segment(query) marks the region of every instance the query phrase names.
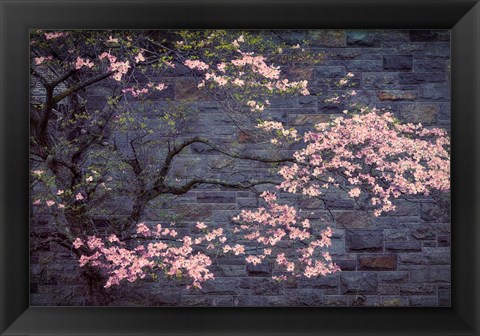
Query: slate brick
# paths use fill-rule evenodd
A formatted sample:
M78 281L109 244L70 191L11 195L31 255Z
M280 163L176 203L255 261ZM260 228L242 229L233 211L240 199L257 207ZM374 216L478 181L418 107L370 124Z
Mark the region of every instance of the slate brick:
M383 69L386 71L411 71L413 67L413 56L411 55L387 55L383 56Z
M368 230L360 229L358 230L350 230L346 232L345 240L347 248L349 252L357 252L361 253L370 252L379 252L383 251L383 238L382 231L378 230Z

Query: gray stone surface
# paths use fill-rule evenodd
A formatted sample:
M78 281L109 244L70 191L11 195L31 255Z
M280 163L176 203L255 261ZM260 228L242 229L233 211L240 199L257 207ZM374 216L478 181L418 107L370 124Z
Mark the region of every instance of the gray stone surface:
M346 247L348 252L356 252L360 253L369 252L382 252L384 243L383 240L383 235L381 230L368 230L361 229L357 230L351 230L346 232Z

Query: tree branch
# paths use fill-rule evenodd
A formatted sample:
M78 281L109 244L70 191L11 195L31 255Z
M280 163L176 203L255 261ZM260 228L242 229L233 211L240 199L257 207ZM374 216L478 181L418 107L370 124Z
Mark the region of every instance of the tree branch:
M156 188L164 186L164 182L167 176L172 162L176 155L177 155L185 148L192 144L197 143L202 143L208 146L216 151L229 157L238 159L249 160L266 163L274 163L295 162L294 158L284 158L274 159L266 158L258 156L252 156L238 153L234 152L230 152L223 148L219 146L214 144L207 139L199 137L195 137L185 141L177 146L170 150L165 159L162 167L154 184L155 184Z
M255 186L266 184L280 185L279 181L268 180L264 180L258 181L254 180L246 182L241 182L237 183L224 181L215 179L193 179L186 184L182 186L178 187L172 186L164 186L160 193L168 193L178 195L184 194L193 188L197 185L204 184L215 185L240 189L244 190L249 189Z
M50 85L50 84L45 77L34 68L32 66L31 70L31 74L36 77L39 78L45 88L46 87Z
M109 72L104 73L91 78L72 87L55 96L53 100L54 105L66 97L84 88L111 76L114 72L113 71L109 71Z
M70 69L70 70L66 72L59 77L55 80L49 83L52 87L56 87L56 86L64 81L76 72L76 70L74 69Z

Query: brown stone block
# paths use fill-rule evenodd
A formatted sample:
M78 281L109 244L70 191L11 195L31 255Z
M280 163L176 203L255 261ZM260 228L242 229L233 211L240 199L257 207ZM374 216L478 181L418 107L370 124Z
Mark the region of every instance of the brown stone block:
M386 100L390 101L409 100L413 100L416 98L416 94L412 92L396 91L380 91L377 96L380 101L384 101Z
M389 254L391 255L362 255L358 257L358 270L375 270L379 271L384 270L392 270L396 269L397 265L396 255Z

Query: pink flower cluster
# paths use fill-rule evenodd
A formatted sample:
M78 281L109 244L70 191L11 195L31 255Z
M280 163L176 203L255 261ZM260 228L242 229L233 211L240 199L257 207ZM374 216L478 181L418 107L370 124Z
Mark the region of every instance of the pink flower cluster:
M43 57L44 56L40 57L35 57L34 59L35 65L39 65L43 63L45 61L54 59L53 58L53 56L49 55L51 56Z
M64 32L52 32L50 33L44 33L45 38L48 40L55 39L60 37L65 36L68 34Z
M135 63L137 63L145 61L145 58L142 52L139 52L135 57Z
M114 73L112 76L116 81L121 81L122 77L127 73L129 68L130 68L129 61L122 62L118 61L119 62L114 62L110 64L110 70L115 72Z
M218 84L219 86L223 86L227 84L229 80L230 79L226 76L217 76L214 72L210 72L205 74L205 80L212 80Z
M207 81L220 87L226 87L238 89L246 87L260 88L268 90L269 94L273 93L298 92L303 95L309 95L308 85L308 81L295 81L291 82L287 79L280 78L281 71L279 67L267 64L265 57L260 55L256 56L252 53L243 52L239 49L240 43L244 42L244 38L241 36L232 42L241 56L228 61L222 61L214 66L210 66L205 62L198 60L187 60L183 63L189 68L204 71L204 79L199 83L198 87L205 87ZM251 110L260 112L264 110L267 103L263 103L250 101L256 103L253 105L247 104Z
M75 64L75 69L78 70L85 66L89 68L91 68L95 65L94 64L91 60L87 59L84 59L80 57L77 57Z
M129 92L131 93L133 97L138 97L146 93L148 93L148 88L138 89L131 87L129 88L122 89L122 92L125 93Z
M187 60L183 63L189 68L192 69L196 69L202 71L208 70L209 66L209 65L199 60Z
M113 76L111 77L117 81L121 81L124 75L127 73L131 66L128 60L124 62L118 61L117 63L117 57L106 52L104 52L98 57L101 61L105 58L109 59L110 65L109 70L114 72Z
M110 63L116 62L117 57L106 52L104 52L99 56L97 57L101 60L104 60L102 59L106 58L108 59Z
M322 193L321 188L338 187L343 180L352 189L347 193L354 198L359 197L362 190L372 194L371 204L377 208L374 213L377 217L383 212L395 210L392 199L403 195L428 194L433 190L445 191L450 189L450 157L449 153L450 139L444 130L423 128L421 124L399 124L391 113L382 113L374 109L363 114L337 118L331 123L322 123L315 126L317 131L305 134L304 139L307 146L294 154L297 163L283 167L278 171L285 181L278 187L292 193L300 193L310 196L316 196Z
M275 261L287 274L310 277L330 274L340 270L338 266L333 263L331 257L325 249L331 245L332 230L328 228L321 231L319 239L311 233L311 221L299 217L295 208L287 205L280 205L276 203L276 194L269 192L265 192L260 195L266 203L267 207L261 207L253 211L244 209L234 220L240 224L236 231L242 232L245 239L259 244L264 247L260 254L247 256L246 261L255 265L261 263L272 255L271 247L276 246L277 250ZM301 257L295 257L287 258L284 253L278 253L282 241L289 246L297 244L296 250Z
M119 42L118 38L113 38L111 34L108 39L107 38L106 43L117 43Z
M82 255L79 261L81 266L89 265L100 268L108 277L105 287L107 288L113 285L118 285L123 279L132 282L161 271L168 276L172 277L187 276L191 281L187 288L193 287L200 288L202 283L214 277L208 268L212 263L210 257L203 253L194 250L195 245L206 243L210 246L218 246L227 240L221 227L207 232L203 235L194 239L188 235L182 238L176 238L178 234L176 230L162 227L159 223L153 230L144 223L138 223L135 231L138 238L144 238L147 242L139 243L133 248L129 249L113 234L104 239L94 236L89 236L85 239L77 238L72 245L77 249L83 246L88 249L90 255ZM196 227L205 229L208 227L203 223L199 222ZM234 251L241 251L242 247L234 246Z
M155 85L153 83L149 83L148 82L147 87L141 88L142 89L133 87L122 89L122 92L125 93L130 92L133 97L139 97L149 92L149 89L158 90L156 91L161 91L167 88L167 87L168 86L163 83L162 83Z
M252 53L246 53L239 51L242 56L242 58L232 60L231 63L237 67L250 66L253 71L259 74L263 77L269 79L279 79L280 73L279 67L269 66L265 61L265 57L260 55L261 56L252 56Z

